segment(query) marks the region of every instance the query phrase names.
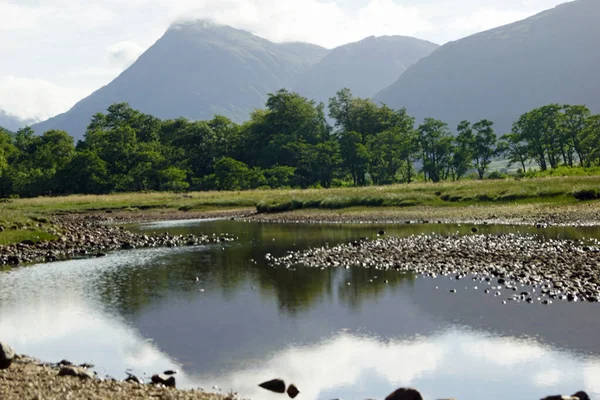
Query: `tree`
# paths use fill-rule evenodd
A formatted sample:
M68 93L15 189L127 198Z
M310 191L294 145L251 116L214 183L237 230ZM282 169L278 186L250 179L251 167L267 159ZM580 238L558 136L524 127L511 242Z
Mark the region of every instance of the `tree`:
M499 151L505 154L509 161L508 168L515 164L520 164L522 172L526 173L526 164L529 160L529 149L527 144L519 134L511 133L502 136L499 146Z
M452 137L445 122L431 118L427 118L419 127L419 140L422 153L423 169L426 179L436 182L446 178L449 172L452 146Z
M453 178L456 180L460 179L472 166L474 142L475 140L470 122L466 121L462 121L457 128L458 133L453 142L453 152L451 163L453 174Z
M363 143L362 134L352 131L350 132L343 132L340 137L340 146L342 161L344 166L350 174L355 186L362 186L366 184L365 176L369 159L369 152L367 147Z
M483 179L484 175L490 164L492 159L497 153L496 145L497 139L493 129L493 122L485 119L474 124L473 128L476 132L474 136L474 140L472 142L472 151L473 163L478 172L479 178Z
M563 108L564 112L564 116L561 120L561 132L569 149L568 153L569 155L566 162L569 166L573 167L573 161L572 152L574 151L579 161L580 166L582 166L587 156L581 143L583 139L582 135L586 127L587 120L591 117L591 112L587 107L579 105L574 106L570 105L564 105Z

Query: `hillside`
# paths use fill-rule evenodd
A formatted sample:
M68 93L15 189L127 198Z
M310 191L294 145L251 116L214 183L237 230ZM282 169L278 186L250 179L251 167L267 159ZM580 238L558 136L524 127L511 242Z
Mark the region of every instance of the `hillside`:
M356 43L352 43L335 48L316 64L300 77L298 81L294 84L293 89L306 97L325 102L339 90L345 87L351 88L354 94L360 97L372 97L379 91L393 83L406 69L422 58L428 55L439 46L430 42L409 37L399 36L384 36L382 37L369 37Z
M209 119L216 113L225 115L237 121L245 120L253 109L264 105L267 94L284 87L290 87L295 79L311 65L318 62L328 51L318 46L302 43L275 44L244 31L204 21L174 25L130 67L110 83L79 102L69 111L34 126L37 133L56 128L63 129L77 138L81 138L92 115L105 110L111 104L117 102L128 102L132 107L161 118L174 118L182 116L192 119Z
M550 103L585 104L595 112L600 112L600 80L597 75L600 68L600 53L597 49L597 42L600 35L600 0L577 0L546 11L525 20L477 34L443 46L411 67L393 84L375 96L375 100L384 102L393 107L406 107L419 121L426 117L435 117L449 122L453 130L463 118L473 121L485 118L495 121L497 130L502 133L508 131L519 115L533 108Z

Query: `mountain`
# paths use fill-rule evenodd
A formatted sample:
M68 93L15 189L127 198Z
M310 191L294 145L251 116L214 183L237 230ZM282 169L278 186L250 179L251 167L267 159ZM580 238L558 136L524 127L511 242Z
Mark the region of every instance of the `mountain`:
M485 118L493 120L499 133L509 132L512 124L521 114L539 106L551 103L584 104L595 112L600 112L600 53L597 48L600 35L600 0L579 0L563 4L522 21L484 32L444 45L411 67L393 84L375 96L375 100L383 102L394 108L405 107L419 121L426 117L435 117L448 122L453 129L464 119L475 121Z
M196 120L212 118L215 113L223 114L237 121L246 120L253 109L264 106L267 94L285 87L291 87L294 80L310 66L325 56L328 50L318 46L304 43L273 43L244 31L206 21L196 21L174 25L132 65L113 81L79 102L69 111L34 126L37 133L56 128L65 130L77 138L81 138L90 119L95 113L105 111L108 106L116 102L128 102L132 107L161 118L185 117Z
M30 125L36 121L30 120L24 120L17 117L2 110L0 110L0 126L10 131L15 132L21 128Z
M294 84L293 89L306 97L327 103L328 99L341 89L345 87L351 88L354 95L365 98L370 98L382 89L392 84L409 67L438 48L437 44L415 38L400 36L390 36L376 37L372 36L358 42L348 44L335 48L313 66Z

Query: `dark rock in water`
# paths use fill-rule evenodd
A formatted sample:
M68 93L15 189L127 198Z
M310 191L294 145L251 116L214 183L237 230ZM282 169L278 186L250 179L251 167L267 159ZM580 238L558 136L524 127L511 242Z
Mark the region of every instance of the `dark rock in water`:
M105 257L108 255L105 253L100 252L96 254L97 259L98 258Z
M70 376L77 377L83 379L94 379L95 377L94 373L88 370L78 367L69 365L67 366L63 366L60 370L58 374L60 376Z
M15 356L15 353L13 349L9 346L0 342L0 370L9 368Z
M94 367L94 365L90 363L83 363L78 366L85 369L89 369Z
M58 366L69 366L74 365L71 361L64 359L57 363Z
M34 246L35 244L36 243L31 240L25 240L21 241L22 246L23 245L30 246Z
M289 397L293 399L298 396L298 395L300 392L297 387L293 384L290 384L290 385L287 390L287 393Z
M381 236L385 235L385 231L384 230L380 230L378 234Z
M417 390L409 388L400 388L395 391L386 397L385 400L423 400L422 396Z
M125 382L132 383L144 384L144 381L140 378L135 375L131 374L128 374L128 376L125 380Z
M17 265L21 263L21 261L19 257L15 255L11 255L7 257L8 264L15 265Z
M590 400L590 398L587 393L583 391L580 391L572 395L572 397L576 397L580 400Z
M155 374L157 375L153 375L151 379L153 384L162 384L166 386L167 387L176 387L176 383L175 378L176 377L163 374Z
M478 232L478 228L476 227L472 227L471 230L472 233L476 233Z
M178 371L174 370L167 370L163 372L163 374L168 375L174 375L178 373Z
M286 392L286 386L284 381L280 379L274 379L269 381L259 384L259 386L267 390L277 393L282 393L282 394Z

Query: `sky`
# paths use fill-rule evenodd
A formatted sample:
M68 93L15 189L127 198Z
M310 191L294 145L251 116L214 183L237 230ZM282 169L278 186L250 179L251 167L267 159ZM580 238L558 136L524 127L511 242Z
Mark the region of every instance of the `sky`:
M209 18L250 32L273 41L304 41L330 48L374 35L406 35L428 40L441 44L525 18L564 2L566 0L0 0L0 109L23 119L44 120L69 109L78 101L109 82L135 61L140 54L158 40L173 22L198 18Z

